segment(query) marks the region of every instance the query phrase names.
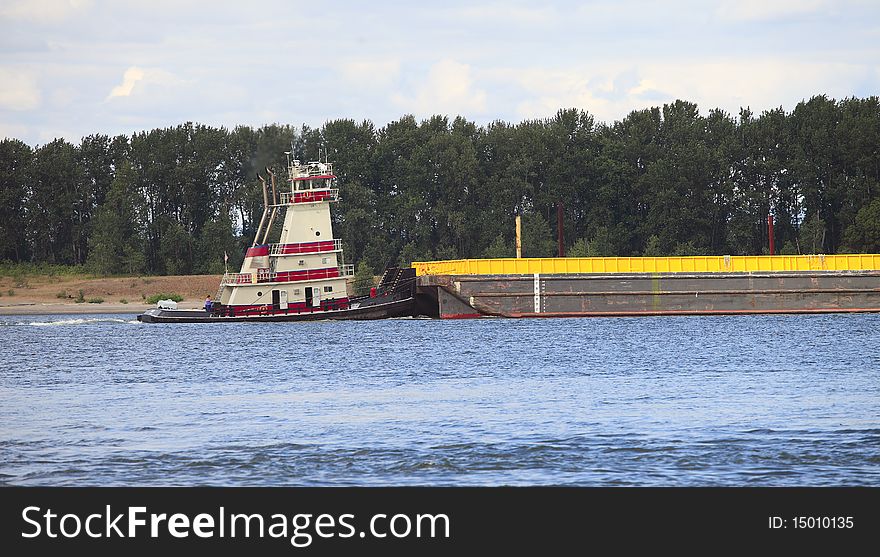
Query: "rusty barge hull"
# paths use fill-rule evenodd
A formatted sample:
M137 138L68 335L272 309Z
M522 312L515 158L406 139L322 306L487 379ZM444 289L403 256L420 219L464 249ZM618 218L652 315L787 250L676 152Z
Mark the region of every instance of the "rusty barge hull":
M880 270L863 271L814 271L726 273L709 273L535 274L423 275L418 278L417 311L424 315L450 319L490 316L513 317L556 317L815 313L880 312Z

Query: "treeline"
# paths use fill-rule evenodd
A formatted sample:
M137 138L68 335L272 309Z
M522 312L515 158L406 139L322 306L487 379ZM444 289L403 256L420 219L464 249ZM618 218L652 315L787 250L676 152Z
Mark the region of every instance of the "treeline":
M92 135L75 145L59 139L35 149L13 138L0 142L0 261L85 265L100 274L178 274L223 272L225 252L236 271L262 212L258 175L268 167L286 179L286 150L300 160L328 159L334 162L343 200L334 208L335 234L343 239L347 261L364 262L377 273L390 264L435 259L514 256L514 215L522 213L524 257L555 255L556 204L564 203L564 227L569 256L741 254L766 254L768 213L775 217L775 241L781 253L880 252L880 104L877 97L836 100L818 95L787 113L780 108L755 115L745 108L735 117L716 109L701 117L695 104L683 101L633 112L620 121L605 125L579 109L561 110L554 118L511 124L499 121L483 127L463 119L438 116L420 122L408 115L377 130L370 121L332 120L319 129L282 126L219 128L191 124L116 137Z

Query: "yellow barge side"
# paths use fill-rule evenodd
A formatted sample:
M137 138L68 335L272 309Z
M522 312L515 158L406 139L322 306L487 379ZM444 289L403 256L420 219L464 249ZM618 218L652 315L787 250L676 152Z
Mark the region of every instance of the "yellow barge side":
M487 316L526 317L671 315L765 313L839 313L880 311L880 254L848 254L844 255L551 258L467 259L413 263L418 281L417 307L420 313L443 318L465 318Z
M412 263L418 276L429 275L577 274L611 273L618 274L656 273L738 273L802 271L869 271L880 270L880 254L845 254L841 255L805 255L646 257L539 258L462 259L455 260L420 262Z

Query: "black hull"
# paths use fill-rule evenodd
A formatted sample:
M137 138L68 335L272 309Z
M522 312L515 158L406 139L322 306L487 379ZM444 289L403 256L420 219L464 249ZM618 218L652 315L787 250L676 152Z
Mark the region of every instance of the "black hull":
M153 309L137 316L138 320L145 323L217 323L240 322L279 322L333 320L373 320L400 317L409 317L414 315L414 297L402 299L373 303L373 299L361 301L353 300L352 307L347 309L283 314L235 316L213 316L202 310L175 310Z

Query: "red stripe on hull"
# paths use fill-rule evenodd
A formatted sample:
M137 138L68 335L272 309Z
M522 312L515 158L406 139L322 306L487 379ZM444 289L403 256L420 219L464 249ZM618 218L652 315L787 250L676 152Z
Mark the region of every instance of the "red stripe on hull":
M492 313L492 315L515 318L547 317L551 318L570 317L628 317L651 316L689 316L712 315L751 315L774 314L790 315L803 314L852 313L879 313L880 309L876 308L820 308L816 309L754 309L738 310L734 309L722 310L661 310L639 311L607 311L577 312L515 313Z
M485 317L485 316L479 313L470 313L466 314L441 314L439 318L446 319L469 319Z
M266 305L228 305L219 307L219 316L226 316L269 315L281 315L303 313L312 313L322 311L340 310L349 308L349 300L348 297L325 300L321 300L320 305L316 307L312 306L306 306L305 302L288 303L288 307L285 311L279 307L277 309L270 304Z

